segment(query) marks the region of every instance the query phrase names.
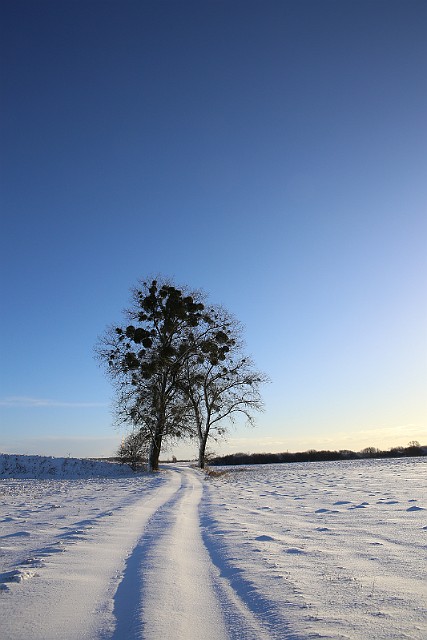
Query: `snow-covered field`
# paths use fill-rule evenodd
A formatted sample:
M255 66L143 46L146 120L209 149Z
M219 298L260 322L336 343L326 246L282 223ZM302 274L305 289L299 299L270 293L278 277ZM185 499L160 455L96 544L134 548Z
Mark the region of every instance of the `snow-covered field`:
M5 454L0 454L0 478L5 478L9 477L18 478L57 479L61 478L68 479L99 477L124 477L134 476L129 466L97 460L90 459L68 458L58 458L33 455L29 456Z
M67 462L51 460L50 465L61 470L62 478L43 467L43 479L34 478L42 462L31 461L31 472L25 470L29 461L22 456L17 474L9 458L7 477L0 481L0 635L3 640L194 640L201 637L217 640L347 638L355 640L427 638L427 462L426 458L223 468L224 474L209 477L185 465L166 465L159 474L124 477L125 470L115 465L88 470L74 461L71 480L64 478ZM0 456L0 470L5 470L5 456Z

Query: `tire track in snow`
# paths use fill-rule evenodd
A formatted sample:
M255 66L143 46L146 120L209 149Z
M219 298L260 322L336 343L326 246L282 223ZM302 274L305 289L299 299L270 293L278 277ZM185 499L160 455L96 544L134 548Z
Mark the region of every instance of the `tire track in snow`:
M114 597L114 613L116 620L116 627L110 640L140 640L143 636L143 623L141 613L141 604L143 597L143 583L147 580L146 569L152 548L160 534L165 521L165 515L174 508L175 503L179 500L182 487L180 474L173 472L173 489L153 512L144 527L144 531L140 536L136 545L127 559L124 574Z
M234 565L231 558L226 555L220 540L215 537L213 522L209 512L209 503L204 501L200 516L204 544L210 556L211 561L217 570L217 577L215 583L218 596L222 601L225 619L229 632L228 640L303 640L313 635L301 635L293 631L287 620L283 610L279 610L257 590L256 586L245 577L245 573L241 566ZM316 638L321 636L316 634Z
M111 638L116 625L116 620L113 614L113 598L125 566L125 558L131 553L152 515L175 493L180 485L179 476L169 475L151 479L147 483L147 491L136 492L125 489L113 510L104 514L111 517L99 518L89 537L67 546L67 553L54 553L59 547L53 546L39 549L38 553L46 552L49 562L34 575L34 580L16 581L11 582L12 590L0 594L0 636L2 640L96 640Z
M259 619L235 591L217 565L212 562L211 551L206 546L202 534L199 509L203 493L203 484L200 473L188 468L182 468L173 472L180 476L181 484L175 494L154 513L128 561L124 577L115 597L116 630L111 640L163 640L168 637L177 640L199 640L202 635L210 640L267 640L273 637Z
M116 594L115 609L117 624L112 640L158 640L168 638L176 640L188 640L199 639L202 633L211 640L226 640L228 636L221 610L221 605L213 589L212 566L209 555L203 544L200 531L198 509L202 494L202 484L197 472L187 468L174 471L181 478L181 485L174 495L157 510L150 520L133 553L129 559L123 581Z

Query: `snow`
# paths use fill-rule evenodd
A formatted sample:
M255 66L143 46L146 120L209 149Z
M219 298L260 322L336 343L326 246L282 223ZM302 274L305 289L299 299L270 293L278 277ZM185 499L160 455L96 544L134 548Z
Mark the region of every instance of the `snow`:
M162 639L193 640L202 636L215 640L346 638L356 640L404 638L419 640L427 637L426 583L427 515L427 460L423 458L273 465L225 468L209 477L187 465L165 465L158 474L133 474L123 466L83 461L14 456L14 461L0 455L2 478L0 482L0 605L1 637L7 640L158 640Z
M5 454L0 454L0 478L10 477L17 478L64 478L68 479L75 478L133 476L134 474L128 465L122 465L117 463L90 459L66 458L59 458L33 455L29 456Z
M367 461L250 467L245 471L234 471L215 482L203 507L207 536L220 555L222 566L241 569L230 578L235 590L251 589L251 608L261 614L272 633L287 623L298 637L355 638L427 638L427 572L426 565L427 533L427 467L425 459L406 459L397 461Z

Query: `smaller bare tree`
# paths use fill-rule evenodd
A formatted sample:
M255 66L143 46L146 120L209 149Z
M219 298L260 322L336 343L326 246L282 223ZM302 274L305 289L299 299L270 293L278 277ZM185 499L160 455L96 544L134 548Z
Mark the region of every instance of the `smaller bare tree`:
M120 462L124 464L129 464L133 471L136 471L140 468L147 462L149 451L150 441L141 430L130 432L122 441L117 453Z
M184 391L193 410L196 433L199 444L198 463L200 468L204 468L206 459L206 449L209 437L217 438L225 434L229 425L240 415L244 417L248 425L254 425L254 413L264 409L260 391L261 385L268 381L267 376L256 370L251 359L242 355L241 326L233 317L221 310L216 310L217 321L222 315L221 330L218 330L218 324L212 328L210 335L205 334L203 341L199 342L198 349L194 349L194 355L187 360Z

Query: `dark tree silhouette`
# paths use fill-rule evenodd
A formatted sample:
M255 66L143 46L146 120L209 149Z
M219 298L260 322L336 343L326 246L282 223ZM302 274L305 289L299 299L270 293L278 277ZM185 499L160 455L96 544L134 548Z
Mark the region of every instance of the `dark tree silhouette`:
M125 314L132 324L110 327L99 343L96 350L99 358L105 366L116 387L117 395L115 410L118 422L132 424L149 436L150 444L148 463L151 470L157 470L162 443L164 437L179 437L186 426L186 408L179 385L180 375L192 344L189 340L189 332L208 318L200 295L190 295L178 289L165 279L161 282L154 280L150 283L144 282L133 291L133 305Z
M123 439L117 452L117 456L120 462L124 464L128 464L135 472L144 464L148 458L149 448L150 441L144 437L144 433L139 430L137 430L130 433L125 437Z
M241 327L238 322L222 309L217 309L211 313L215 320L186 361L184 391L194 412L195 426L199 444L198 463L202 469L205 465L206 448L209 436L223 436L229 424L233 422L237 415L244 416L248 424L254 424L254 412L262 410L263 406L259 387L267 381L267 377L255 369L251 359L242 355Z
M144 442L150 442L148 465L151 470L157 470L163 440L197 436L199 443L199 466L204 467L207 441L211 433L224 434L227 424L238 414L244 415L249 423L253 423L253 412L262 409L260 386L267 378L255 370L250 359L242 355L241 328L237 321L220 307L206 306L204 294L176 288L169 280L144 282L133 291L133 304L126 314L129 324L110 327L99 342L95 351L116 386L115 416L118 424L131 424L139 433Z

